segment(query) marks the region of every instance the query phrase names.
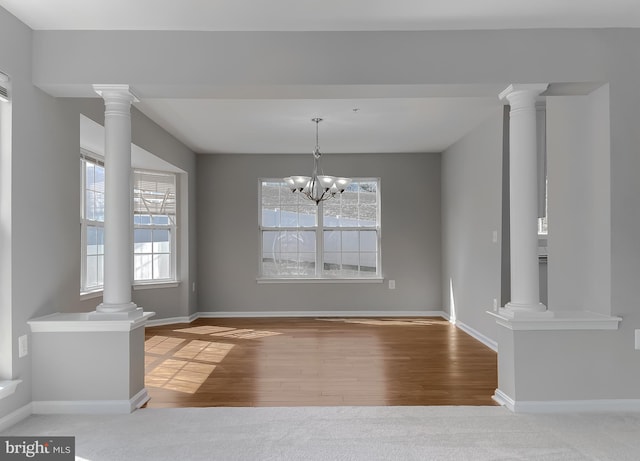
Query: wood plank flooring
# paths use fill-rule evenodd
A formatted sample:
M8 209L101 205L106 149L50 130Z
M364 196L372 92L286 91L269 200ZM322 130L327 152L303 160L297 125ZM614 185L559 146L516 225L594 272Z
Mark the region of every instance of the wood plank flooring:
M240 319L200 319L190 324L178 324L146 328L146 386L151 397L146 407L259 406L314 406L381 405L493 405L492 396L497 386L497 354L442 318L410 318Z

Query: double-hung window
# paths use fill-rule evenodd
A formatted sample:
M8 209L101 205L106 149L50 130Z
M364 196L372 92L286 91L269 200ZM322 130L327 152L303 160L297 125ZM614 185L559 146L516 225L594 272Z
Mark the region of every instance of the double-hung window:
M259 227L261 247L260 278L265 279L368 279L381 277L380 260L380 210L379 179L373 178L355 179L344 193L316 205L298 193L293 193L282 180L260 180L260 208Z
M81 234L83 254L82 263L81 292L90 292L102 289L104 282L104 222L105 200L105 174L104 163L94 154L83 150L81 157L81 186L82 190L81 205Z
M176 277L176 262L175 258L176 236L176 174L139 170L134 170L134 191L133 202L134 224L134 278L136 282L146 283L162 281L174 281Z

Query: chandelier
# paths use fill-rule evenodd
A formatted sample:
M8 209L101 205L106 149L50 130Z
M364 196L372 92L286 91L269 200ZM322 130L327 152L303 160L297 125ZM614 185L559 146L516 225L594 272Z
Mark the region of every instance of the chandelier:
M313 173L311 177L307 176L292 176L283 178L293 193L298 192L308 199L318 204L322 201L335 197L343 192L351 183L353 179L347 178L324 175L320 163L321 156L318 139L318 127L323 118L313 118L312 121L316 123L316 145L313 151L314 162Z

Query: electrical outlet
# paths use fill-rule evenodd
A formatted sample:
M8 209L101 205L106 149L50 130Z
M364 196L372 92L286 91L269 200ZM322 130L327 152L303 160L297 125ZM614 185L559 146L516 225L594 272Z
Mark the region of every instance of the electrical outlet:
M498 241L498 231L496 230L494 230L492 234L492 241L493 243L497 243Z
M395 280L389 280L388 284L388 288L392 290L394 290L396 288L396 284Z
M25 357L28 353L28 337L26 334L19 337L18 338L18 352L19 358Z

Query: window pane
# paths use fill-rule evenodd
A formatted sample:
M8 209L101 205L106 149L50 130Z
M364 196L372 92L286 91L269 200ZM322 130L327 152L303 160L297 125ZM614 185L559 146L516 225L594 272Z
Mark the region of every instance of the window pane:
M377 205L361 205L359 208L359 217L358 226L363 227L377 227Z
M309 201L300 202L299 209L299 226L304 227L312 227L316 226L316 222L317 206L313 203Z
M280 275L287 276L298 275L298 268L297 253L282 253L277 263Z
M88 256L86 259L86 277L85 282L87 287L91 288L92 287L96 287L98 284L98 273L97 256Z
M281 217L280 225L286 227L298 227L298 209L297 205L283 205L280 211Z
M363 231L365 230L359 232L360 236L360 252L375 252L377 249L377 231Z
M85 218L89 220L95 220L95 201L94 192L88 189L85 193Z
M278 238L279 232L275 231L263 231L263 242L262 247L263 251L263 255L266 254L272 255L271 258L275 260L275 256L272 256L276 253L280 253L280 247Z
M152 230L148 229L134 229L134 253L152 253Z
M280 202L279 198L280 184L272 182L263 182L261 188L261 193L262 205L267 207L274 208L278 206Z
M94 172L94 177L93 190L100 193L105 193L105 171L104 167L99 165L95 165Z
M157 254L153 256L153 279L169 279L171 276L171 269L170 271L171 264L171 258L170 254Z
M356 252L342 252L342 268L354 271L358 271L359 261L359 254Z
M94 209L94 220L97 221L104 222L105 204L105 200L104 193L98 192L94 192L94 198L95 202Z
M152 219L152 224L157 225L169 225L170 223L169 216L167 215L154 215Z
M153 230L153 253L171 253L171 245L170 230Z
M97 282L99 286L103 286L104 284L104 256L101 254L97 256Z
M135 280L152 280L152 266L153 262L152 255L134 255L134 276Z
M279 226L279 208L276 206L272 207L263 207L262 212L262 220L261 225L267 227L275 227Z
M341 231L329 230L331 231L324 231L324 252L336 252L340 251L341 247Z
M302 231L298 232L299 252L304 253L315 254L316 248L316 232Z
M151 215L137 214L135 215L134 216L134 224L144 225L148 225L151 224Z
M339 220L341 213L341 199L339 198L331 199L323 203L323 209L324 227L337 227L339 224Z
M377 271L377 253L360 253L360 271L363 272L373 273L374 276Z
M86 230L86 255L96 255L98 252L97 246L98 244L97 232L97 228L92 226L88 226Z
M359 250L358 231L342 231L342 252L356 252Z

